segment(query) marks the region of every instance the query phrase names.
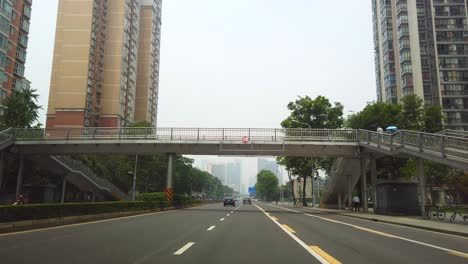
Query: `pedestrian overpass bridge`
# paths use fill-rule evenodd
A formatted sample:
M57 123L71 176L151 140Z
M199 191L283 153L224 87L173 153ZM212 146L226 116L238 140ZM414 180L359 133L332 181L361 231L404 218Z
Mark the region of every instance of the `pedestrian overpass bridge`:
M90 154L146 154L165 153L169 154L169 161L167 181L168 188L172 188L173 154L244 156L284 156L307 157L336 157L324 199L333 202L344 203L345 199L351 201L351 193L358 180L362 178L363 201L367 201L366 171L370 169L373 197L378 197L375 190L376 178L376 157L391 156L413 158L417 160L416 173L419 179L420 193L424 193L425 179L422 160L430 160L468 171L468 134L460 132L454 133L439 133L435 134L404 130L392 134L378 133L373 131L349 129L297 129L247 128L243 129L233 128L77 128L31 129L11 128L0 132L0 152L7 151L21 157L17 185L17 197L21 192L24 156L34 160L38 157L49 157L68 169L69 175L64 177L78 185L87 184L96 190L106 189L112 196L123 198L127 195L121 193L110 183L103 182L91 171L77 161L67 161L65 155ZM425 198L422 198L421 209L424 212ZM367 202L363 205L367 210Z
M373 131L349 129L314 129L234 128L65 128L43 129L23 129L11 128L0 133L0 150L7 147L11 147L11 151L23 155L65 155L88 154L145 154L166 153L200 155L253 156L281 156L358 158L365 155L412 157L430 160L468 171L468 138L460 134L453 135L424 133L415 131L401 130L394 134L378 133Z

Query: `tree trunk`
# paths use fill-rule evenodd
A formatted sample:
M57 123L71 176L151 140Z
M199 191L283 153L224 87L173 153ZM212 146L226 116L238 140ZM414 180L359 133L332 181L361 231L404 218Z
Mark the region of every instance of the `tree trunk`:
M296 205L296 200L294 188L294 182L292 180L291 173L289 170L287 171L289 180L291 185L292 195L293 201L293 205Z
M303 206L307 206L306 197L306 182L307 176L304 176L303 179L303 196L302 194L303 198Z

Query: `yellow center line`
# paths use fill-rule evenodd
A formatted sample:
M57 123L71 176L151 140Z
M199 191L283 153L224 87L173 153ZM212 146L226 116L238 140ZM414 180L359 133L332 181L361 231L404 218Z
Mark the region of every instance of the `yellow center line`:
M457 256L461 257L466 258L468 259L468 254L456 251L448 251L447 253Z
M317 253L331 264L341 264L341 262L337 260L327 253L321 249L317 246L310 246L311 249Z
M282 226L291 233L295 233L297 232L288 226L289 225L284 224Z

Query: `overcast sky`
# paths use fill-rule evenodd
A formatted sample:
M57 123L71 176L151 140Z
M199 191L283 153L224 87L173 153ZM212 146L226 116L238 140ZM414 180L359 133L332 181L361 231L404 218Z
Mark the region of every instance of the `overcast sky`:
M336 0L332 1L292 0L163 0L158 126L163 127L280 127L279 123L288 115L286 104L300 96L311 96L324 95L332 101L338 101L345 105L345 116L350 110L357 111L376 98L373 54L371 0ZM26 76L40 95L40 103L44 108L40 120L45 125L45 113L49 88L58 0L34 0L33 7L26 70Z

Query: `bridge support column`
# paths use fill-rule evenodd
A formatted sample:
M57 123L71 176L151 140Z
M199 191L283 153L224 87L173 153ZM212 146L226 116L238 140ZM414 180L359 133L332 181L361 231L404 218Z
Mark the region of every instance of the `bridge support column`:
M167 178L167 182L166 187L164 191L166 193L168 202L172 202L173 200L174 195L173 186L173 174L174 160L174 155L173 153L169 153L168 156L168 163Z
M338 203L338 209L341 210L342 208L342 200L341 193L338 193L337 197Z
M1 152L0 155L0 192L2 187L3 182L4 172L4 152Z
M377 206L377 202L378 196L377 198L376 183L377 179L376 162L376 158L373 156L371 156L371 161L370 159L371 165L371 183L372 187L373 205L373 211L375 214Z
M362 158L360 160L360 170L361 182L362 198L361 196L362 202L362 207L364 212L367 212L368 210L368 198L367 191L368 193L367 186L367 180L366 169L365 164L366 166L366 160Z
M64 177L62 183L61 195L61 199L60 203L64 203L65 202L66 188L67 181L66 177Z
M353 197L352 192L353 192L351 175L347 175L347 182L348 192L347 190L348 196L348 209L352 211L353 209L352 199Z
M24 156L21 155L20 158L20 162L19 167L17 180L16 193L16 200L21 195L22 189L23 174L24 170Z
M421 158L417 158L416 163L416 173L419 181L418 186L419 186L420 200L421 212L423 216L425 215L426 197L426 179L424 171L423 161Z

